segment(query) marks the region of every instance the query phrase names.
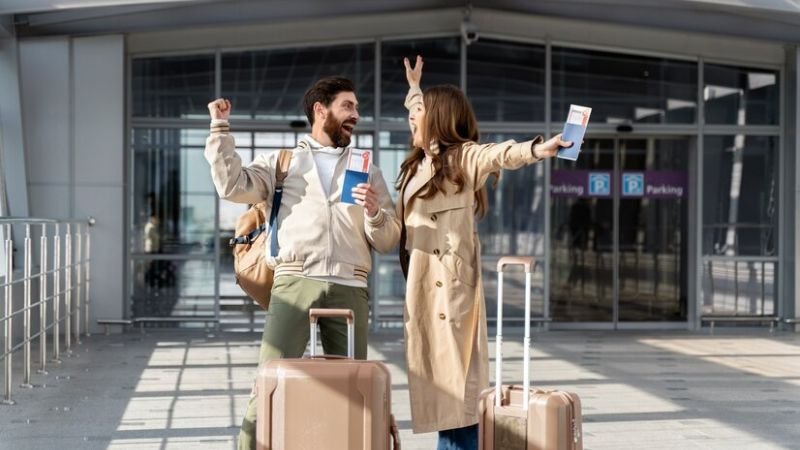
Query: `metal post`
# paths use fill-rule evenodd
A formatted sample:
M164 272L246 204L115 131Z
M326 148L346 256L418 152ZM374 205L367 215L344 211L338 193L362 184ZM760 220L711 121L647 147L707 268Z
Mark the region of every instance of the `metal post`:
M5 395L2 404L11 405L15 403L12 399L11 395L12 383L12 356L11 352L12 344L12 291L13 271L13 242L11 238L11 226L7 224L4 235L5 239L6 272L5 287L4 336L5 334L4 347L5 358L4 361L4 375L5 373L4 387Z
M85 254L86 262L84 274L85 278L85 295L84 304L85 312L84 316L85 324L85 336L90 336L90 318L89 313L90 291L91 281L90 277L91 261L91 236L89 232L89 226L86 230L85 242L86 248Z
M60 363L60 308L61 286L60 282L61 272L60 224L55 224L54 249L54 268L53 315L53 333L54 349L53 362Z
M47 289L47 266L47 240L46 235L47 225L42 223L42 230L40 240L40 276L39 280L40 302L39 308L40 318L40 331L39 335L40 351L40 367L36 372L46 375L46 354L47 346L46 323Z
M503 323L503 307L502 303L503 297L503 275L502 268L500 268L498 276L498 283L497 287L498 291L497 298L497 317L496 328L497 328L495 357L496 361L495 370L495 407L500 407L502 398L501 388L502 380L502 347L503 335L502 331Z
M81 320L81 305L83 281L81 274L81 269L83 264L82 259L82 238L81 234L82 230L82 225L78 223L76 234L75 232L76 244L76 262L75 273L76 293L74 309L75 315L75 341L78 345L82 343L80 339Z
M530 341L531 343L530 330L531 302L531 281L533 266L525 273L526 280L525 299L525 319L523 357L523 372L524 376L523 383L523 404L525 409L527 410L529 405L530 385Z
M72 341L71 337L72 333L72 328L71 324L73 311L72 306L72 245L71 224L66 223L65 246L65 257L64 264L65 272L64 276L65 280L65 329L64 335L65 343L65 353L70 357L72 353Z
M31 298L31 254L32 252L30 231L31 225L28 223L25 224L23 281L24 291L24 303L23 326L24 341L23 342L23 382L19 387L26 388L32 388L31 381L31 350L30 346L31 334L31 316L30 312Z

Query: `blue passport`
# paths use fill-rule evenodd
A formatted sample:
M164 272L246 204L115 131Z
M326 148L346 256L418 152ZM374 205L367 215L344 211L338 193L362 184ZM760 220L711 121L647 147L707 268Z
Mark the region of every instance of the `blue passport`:
M352 189L361 183L368 183L370 173L351 170L347 169L345 172L341 196L341 201L347 203L356 204L356 202L352 195Z
M574 143L570 148L560 148L556 156L560 158L574 161L578 159L585 132L588 124L589 117L591 113L591 108L577 105L570 105L570 109L566 123L562 132L562 139Z

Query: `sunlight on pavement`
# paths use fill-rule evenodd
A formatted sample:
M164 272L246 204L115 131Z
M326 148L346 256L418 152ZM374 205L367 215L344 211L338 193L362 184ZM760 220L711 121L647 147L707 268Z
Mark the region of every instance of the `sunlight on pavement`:
M787 383L800 386L800 346L787 344L776 340L755 338L745 339L739 339L732 337L722 338L690 339L639 339L640 343L676 353L694 357L730 368L757 375L773 378L784 378Z

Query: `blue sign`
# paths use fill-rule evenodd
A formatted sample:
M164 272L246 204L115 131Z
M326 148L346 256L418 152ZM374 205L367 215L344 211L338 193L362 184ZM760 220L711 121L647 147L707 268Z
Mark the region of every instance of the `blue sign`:
M611 178L609 173L589 173L589 195L594 196L609 196L611 193Z
M645 192L645 184L644 173L623 173L622 180L622 196L643 196Z

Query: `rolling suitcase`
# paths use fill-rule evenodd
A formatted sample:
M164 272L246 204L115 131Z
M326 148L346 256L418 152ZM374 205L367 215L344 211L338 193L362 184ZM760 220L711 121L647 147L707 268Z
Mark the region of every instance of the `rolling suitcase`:
M530 257L503 257L498 262L498 315L497 326L495 387L482 392L479 402L479 450L583 450L582 438L581 404L579 397L572 392L544 390L530 387L529 365L530 361L530 303L531 275L534 259ZM523 265L525 269L525 312L523 378L523 386L502 384L502 326L503 272L506 265Z
M379 450L400 449L397 428L390 412L391 400L391 383L389 371L383 363L376 361L361 361L353 359L354 347L353 310L329 309L310 309L309 314L311 326L311 354L309 358L271 360L259 366L255 387L257 398L257 450L303 450L314 449L337 450ZM316 356L317 337L316 326L318 317L346 317L348 326L348 357L328 355Z

